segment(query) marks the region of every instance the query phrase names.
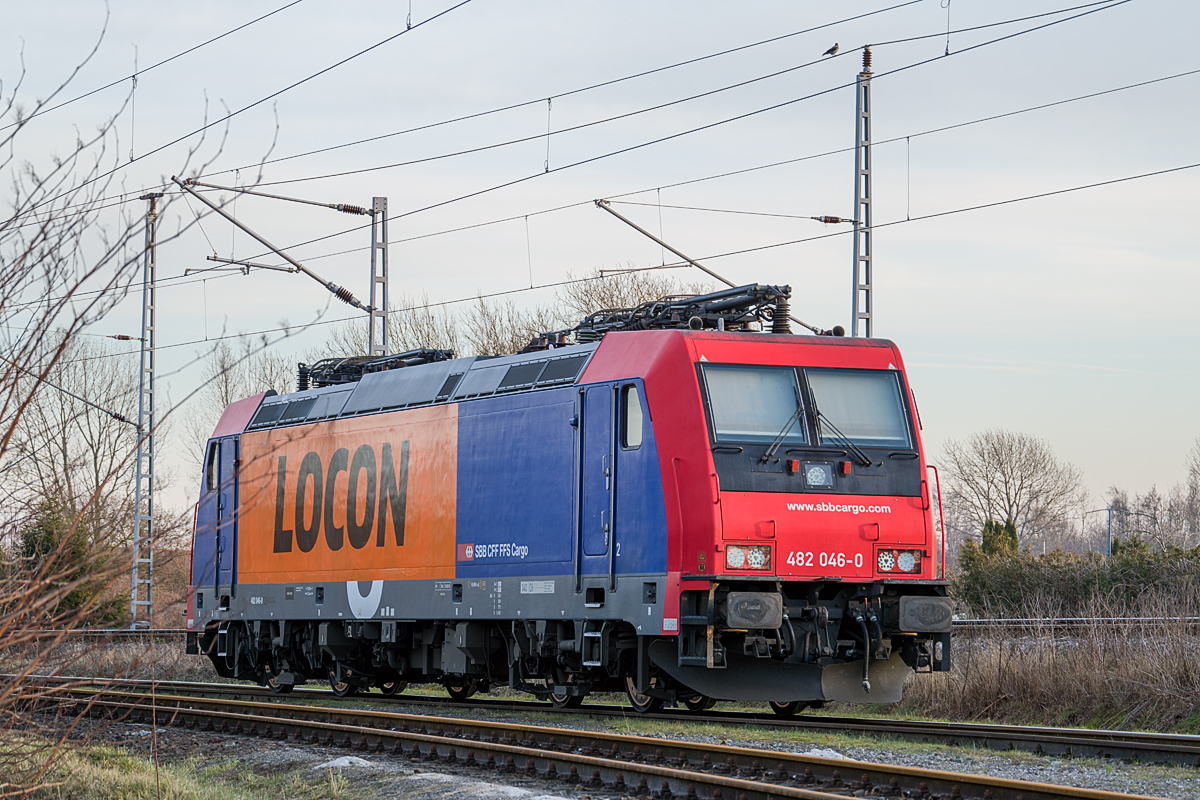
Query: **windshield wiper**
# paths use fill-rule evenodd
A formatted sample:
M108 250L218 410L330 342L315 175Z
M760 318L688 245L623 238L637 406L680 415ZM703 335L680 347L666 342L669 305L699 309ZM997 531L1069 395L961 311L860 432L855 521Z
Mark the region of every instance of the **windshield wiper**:
M768 448L760 458L760 463L767 463L775 454L782 443L797 421L802 418L803 408L800 395L798 390L796 390L796 408L789 417L780 433L776 436Z
M854 443L838 429L830 419L819 410L814 394L811 400L814 413L818 421L818 437L820 437L820 423L824 423L833 433L838 440L847 448L861 466L868 467L872 466L872 460Z

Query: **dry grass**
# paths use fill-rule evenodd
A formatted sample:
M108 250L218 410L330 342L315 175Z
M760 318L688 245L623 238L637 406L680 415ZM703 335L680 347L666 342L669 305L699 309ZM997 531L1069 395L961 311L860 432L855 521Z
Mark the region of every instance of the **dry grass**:
M952 672L912 677L897 711L941 718L1013 723L1188 732L1200 732L1200 627L1186 618L1200 616L1200 605L1195 597L1144 597L1132 611L1121 611L1101 602L1094 603L1087 616L1122 620L1116 623L1092 622L1065 630L1045 622L1033 622L1020 631L994 631L956 637ZM1051 617L1032 607L1025 616L1037 620ZM1155 623L1136 620L1155 617Z
M315 772L304 767L269 771L243 769L234 761L206 767L193 760L177 763L162 762L156 771L153 761L109 747L61 748L49 769L27 796L39 800L110 800L117 797L126 800L250 800L254 798L277 798L291 800L320 800L347 796L348 781L338 770Z
M122 678L191 681L219 681L207 657L185 654L182 639L150 643L131 641L92 642L71 641L50 645L29 644L23 648L6 651L0 661L0 672L14 672L29 664L36 664L37 673L77 676L91 678Z

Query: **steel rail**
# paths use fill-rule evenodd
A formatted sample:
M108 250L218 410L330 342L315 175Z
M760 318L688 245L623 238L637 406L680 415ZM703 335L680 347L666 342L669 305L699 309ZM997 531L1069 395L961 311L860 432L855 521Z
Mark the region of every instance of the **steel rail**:
M631 793L669 798L680 797L724 799L725 791L739 800L767 800L784 797L826 800L846 794L919 797L931 800L1060 800L1129 800L1143 796L933 770L647 737L369 710L157 694L152 712L148 693L60 686L56 695L43 695L30 701L47 711L66 704L88 714L120 721L138 721L342 747L370 752L390 752L426 762L435 761L570 783L579 787L628 793L630 777L636 777L638 788Z
M783 718L771 713L732 711L693 712L682 709L667 709L647 714L631 714L629 706L588 702L576 709L559 709L543 701L509 700L477 698L453 703L454 709L566 714L713 724L742 727L761 727L849 733L960 746L977 746L999 751L1016 750L1049 756L1083 757L1200 767L1200 735L970 723L811 715ZM154 686L160 692L256 698L274 697L270 690L253 685L159 681ZM445 697L414 694L387 695L371 693L353 697L361 702L414 706L429 705L446 706ZM148 688L151 682L145 680L38 677L33 681L72 686L99 685L117 688ZM336 698L329 689L299 687L289 697L295 700L324 700Z

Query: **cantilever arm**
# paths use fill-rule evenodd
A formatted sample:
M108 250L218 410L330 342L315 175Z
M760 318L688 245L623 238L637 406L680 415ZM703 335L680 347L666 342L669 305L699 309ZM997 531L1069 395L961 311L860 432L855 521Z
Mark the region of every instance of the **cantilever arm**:
M364 305L354 297L352 293L347 289L324 279L300 263L257 233L176 177L172 175L172 181L185 191L192 195L233 224L292 265L299 271L307 275L315 280L344 302L369 313L373 308Z
M734 283L681 252L611 208L607 200L599 199L595 201L597 207L608 212L693 266L730 287L737 287ZM816 333L820 333L819 329L789 314L788 319Z

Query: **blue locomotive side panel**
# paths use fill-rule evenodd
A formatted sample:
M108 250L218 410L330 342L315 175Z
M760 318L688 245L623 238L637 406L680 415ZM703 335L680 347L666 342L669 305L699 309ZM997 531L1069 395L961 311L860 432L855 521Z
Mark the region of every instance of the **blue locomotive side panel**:
M633 575L666 572L666 525L662 481L652 427L645 413L640 446L628 449L613 440L614 432L606 427L601 437L584 437L586 449L581 460L578 450L578 388L571 388L460 403L459 407L456 575L461 578L569 575L574 569L577 521L585 528L601 516L585 514L580 522L580 468L587 475L595 471L603 484L607 460L615 455L617 495L614 499L615 525L610 526L616 542L616 571ZM607 560L584 557L583 574L607 573ZM602 555L608 552L607 535L601 531Z
M572 562L574 430L569 422L574 414L574 390L566 389L464 402L459 405L456 575L463 578L479 578L568 574Z

